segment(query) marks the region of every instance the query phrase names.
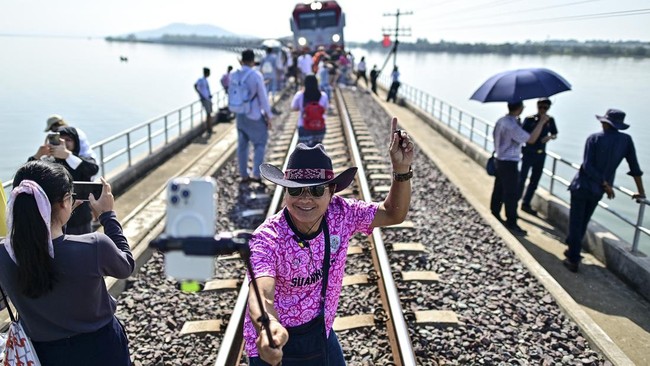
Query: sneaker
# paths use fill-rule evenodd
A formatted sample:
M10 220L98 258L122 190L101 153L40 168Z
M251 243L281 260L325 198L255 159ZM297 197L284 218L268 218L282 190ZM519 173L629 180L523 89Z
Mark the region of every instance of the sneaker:
M563 261L563 265L570 271L574 273L577 273L578 271L579 263L573 262L571 261L567 258L566 257Z
M533 209L532 208L530 205L522 205L521 208L521 210L531 215L537 216L537 211Z
M516 224L505 224L506 228L511 231L514 235L519 236L525 236L527 235L527 231L526 231L521 228Z

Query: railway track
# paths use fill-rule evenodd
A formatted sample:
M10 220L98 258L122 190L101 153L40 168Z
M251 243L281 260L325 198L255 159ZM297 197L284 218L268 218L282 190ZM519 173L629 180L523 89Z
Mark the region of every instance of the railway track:
M365 339L368 345L373 345L373 364L415 365L415 357L412 349L407 326L380 231L376 230L372 237L358 235L351 244L348 253L348 265L341 295L342 301L347 301L347 306L340 307L334 327L349 358L362 360L366 355L362 348L357 356L352 346L348 353L345 338ZM374 176L384 180L383 185L378 185L376 190L382 192L390 185L391 169L386 150L376 147L352 99L345 100L339 91L336 100L338 115L328 117L328 130L324 143L333 161L334 170L338 172L350 166L360 167L357 179L352 186L339 194L345 197L372 200L369 181L365 173L365 164L377 171ZM225 365L246 364L242 360L243 341L241 331L248 290L245 285L240 290L237 304L229 321L215 365ZM276 187L266 216L272 215L281 209L283 187ZM288 148L276 153L286 158L298 139L294 138ZM408 273L409 279L427 278L427 274ZM399 226L390 230L404 229Z

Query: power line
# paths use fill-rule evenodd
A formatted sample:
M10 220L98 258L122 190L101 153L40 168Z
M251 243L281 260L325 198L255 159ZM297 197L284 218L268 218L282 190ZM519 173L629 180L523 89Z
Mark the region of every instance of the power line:
M414 10L417 11L421 11L431 9L429 8L440 6L445 4L448 3L456 1L457 0L447 0L436 3L430 4L429 4L426 6L416 9Z
M458 26L434 28L434 29L438 30L461 29L495 27L500 27L521 24L540 24L558 22L573 21L588 20L606 18L613 18L617 17L650 14L650 8L639 9L623 11L587 14L572 16L559 17L539 19L533 19L510 22L485 24Z
M470 21L478 19L485 19L486 17L495 18L500 17L507 16L511 14L521 14L552 9L571 6L598 1L603 1L601 0L583 0L570 3L557 5L553 5L535 8L522 10L515 10L507 12L501 12L497 14L492 14L480 16L476 16L468 18L463 18L453 19L454 22L461 22ZM444 20L449 20L448 18ZM416 24L421 24L421 22Z
M459 9L453 10L449 12L445 12L439 13L431 17L426 18L422 20L427 20L455 14L460 13L464 13L471 12L482 9L486 7L497 7L508 4L514 2L521 1L523 0L496 0L491 2L470 6Z

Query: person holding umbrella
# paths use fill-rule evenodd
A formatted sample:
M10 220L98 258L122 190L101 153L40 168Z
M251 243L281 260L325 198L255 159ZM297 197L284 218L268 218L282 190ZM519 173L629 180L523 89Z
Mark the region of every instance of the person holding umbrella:
M491 197L490 208L493 215L503 222L500 215L501 207L505 205L506 217L505 226L514 234L518 236L524 236L528 233L517 225L517 220L518 183L519 177L518 164L520 160L521 144L526 143L533 144L538 138L543 128L549 120L547 114L540 117L531 133L529 133L520 126L518 118L524 110L523 101L508 103L509 113L497 121L493 131L494 145L496 153L496 173L494 185Z
M632 176L639 191L631 197L638 200L646 198L643 184L641 178L643 173L640 168L631 136L620 131L629 128L629 125L624 123L626 113L617 109L609 109L604 116L595 116L601 123L602 131L589 136L585 144L583 161L579 170L569 186L571 195L570 204L569 232L566 241L569 247L564 253L565 257L563 263L571 272L577 272L581 258L580 254L582 241L591 217L605 192L610 200L615 196L613 188L616 169L624 158L627 162L630 170L627 174Z
M562 77L549 69L541 68L527 68L501 72L491 77L478 88L470 98L482 102L507 102L509 111L507 115L498 120L493 130L494 146L496 153L496 176L490 206L492 214L502 221L500 216L501 206L505 205L507 219L504 225L516 235L523 236L528 233L517 225L517 203L520 193L518 188L519 184L518 162L520 161L521 148L523 143L534 144L539 137L544 127L549 122L549 115L540 115L528 133L519 123L519 117L523 110L523 100L550 96L571 89L571 85Z
M537 215L536 211L532 209L531 204L533 196L543 172L544 165L546 154L545 149L546 143L553 139L557 138L558 131L553 117L546 115L552 104L548 98L540 98L537 102L537 107L538 113L525 118L522 126L527 132L531 133L541 117L548 116L548 122L543 129L539 137L533 144L527 143L522 148L522 161L518 190L519 198L523 197L521 205L521 210L533 215ZM527 188L524 195L524 189L527 177L530 170L532 171Z

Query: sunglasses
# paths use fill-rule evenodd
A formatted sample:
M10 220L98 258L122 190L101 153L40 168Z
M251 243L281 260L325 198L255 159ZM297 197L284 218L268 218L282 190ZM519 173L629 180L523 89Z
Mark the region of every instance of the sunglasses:
M318 186L305 187L293 188L287 188L287 192L290 196L295 197L301 196L304 192L306 189L312 197L322 197L324 194L326 190L327 186L325 185L320 185Z

